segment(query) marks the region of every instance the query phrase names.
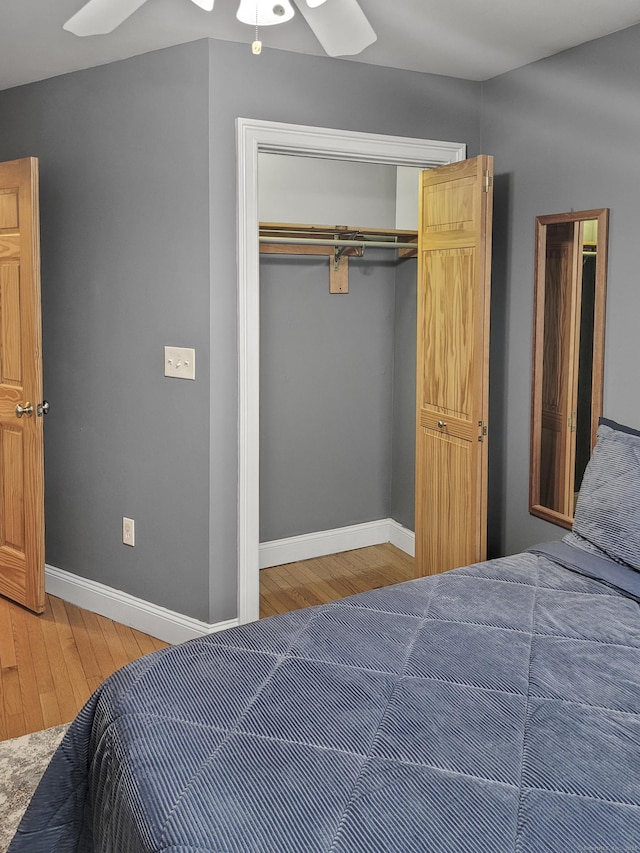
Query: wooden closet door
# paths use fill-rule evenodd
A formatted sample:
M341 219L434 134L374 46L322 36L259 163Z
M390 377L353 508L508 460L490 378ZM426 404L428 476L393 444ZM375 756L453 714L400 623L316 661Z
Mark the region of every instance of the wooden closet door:
M486 559L487 489L487 442L490 276L493 158L484 155L458 163L429 170L422 173L419 232L416 460L416 572L420 577Z

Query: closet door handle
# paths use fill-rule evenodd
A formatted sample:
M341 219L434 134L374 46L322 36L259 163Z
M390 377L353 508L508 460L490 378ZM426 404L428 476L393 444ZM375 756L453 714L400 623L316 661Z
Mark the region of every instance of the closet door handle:
M443 421L439 420L437 424L440 429L444 429L447 427L447 423Z

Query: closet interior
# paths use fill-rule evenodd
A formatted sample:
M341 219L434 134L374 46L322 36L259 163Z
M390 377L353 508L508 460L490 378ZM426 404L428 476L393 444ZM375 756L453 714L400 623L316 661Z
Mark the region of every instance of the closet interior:
M364 525L392 522L410 534L413 530L415 443L415 367L418 183L419 169L261 153L259 166L260 256L260 523L261 569L275 564L262 554L275 542L318 537Z

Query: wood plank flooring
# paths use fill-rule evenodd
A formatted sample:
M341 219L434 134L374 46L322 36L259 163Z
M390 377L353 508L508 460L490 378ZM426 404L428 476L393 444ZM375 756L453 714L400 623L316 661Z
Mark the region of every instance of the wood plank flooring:
M388 543L328 556L265 569L260 572L260 616L264 617L308 606L327 603L352 594L382 587L414 578L414 558Z
M99 684L123 665L167 644L140 632L79 608L52 596L47 596L45 613L38 616L0 597L0 741L71 721Z
M52 596L47 596L45 613L38 616L0 597L0 741L71 721L100 683L123 665L168 644L140 632L79 608ZM267 569L261 572L261 616L269 616L303 607L330 602L348 595L414 578L414 560L390 544L386 544Z

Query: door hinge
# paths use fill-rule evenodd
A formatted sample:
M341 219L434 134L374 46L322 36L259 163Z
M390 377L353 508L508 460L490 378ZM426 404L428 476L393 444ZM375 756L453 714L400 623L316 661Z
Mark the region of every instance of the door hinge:
M483 170L483 180L482 191L487 193L492 186L492 182L493 180L491 175L488 170Z
M480 433L478 437L478 442L483 442L485 437L487 436L488 430L487 425L482 421L478 421L478 426Z

